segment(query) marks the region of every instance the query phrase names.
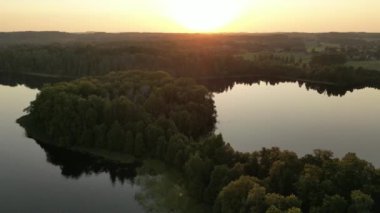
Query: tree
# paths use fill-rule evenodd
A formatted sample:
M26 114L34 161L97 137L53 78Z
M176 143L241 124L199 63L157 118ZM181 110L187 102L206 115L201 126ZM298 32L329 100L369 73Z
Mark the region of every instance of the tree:
M191 191L194 197L201 198L203 198L203 192L206 187L209 180L211 170L211 166L209 161L208 159L204 159L200 157L199 153L195 153L197 154L192 155L186 163L184 169L185 169L185 173L188 179L188 184Z
M93 132L89 129L86 128L83 132L80 140L80 143L82 146L91 147L95 144L92 143L94 143L94 139Z
M212 160L214 161L214 164L225 164L230 165L234 154L234 151L229 144L226 144L223 139L222 135L218 134L220 135L216 135L208 137L205 141L202 141L202 145L201 149L203 154L207 156Z
M149 112L157 116L158 116L161 114L166 114L167 112L166 107L167 109L164 99L157 93L151 93L144 105L145 109Z
M165 136L162 136L158 138L157 143L155 155L158 159L164 160L165 158L164 159L166 152L167 142Z
M282 211L278 208L274 206L270 206L265 212L266 213L282 213Z
M125 132L118 121L115 121L112 125L107 134L108 149L121 152L123 149L124 144L125 140Z
M136 134L136 137L134 143L135 141L134 146L134 155L138 157L142 157L144 155L145 151L145 147L146 147L144 143L143 134L140 132Z
M302 174L296 184L297 192L298 195L303 202L303 205L306 210L312 206L317 206L321 205L323 199L325 194L322 187L321 186L321 182L323 175L323 171L320 167L313 165L306 164L304 167Z
M86 111L85 118L86 125L88 128L92 128L96 125L98 114L97 116L97 112L92 108L90 108Z
M105 124L100 124L102 125L98 125L94 128L94 132L95 144L97 148L106 148L107 141L106 136L106 128Z
M269 180L269 185L271 190L286 195L290 194L295 191L294 188L294 183L296 183L299 178L299 175L302 169L300 162L296 154L292 152L284 151L278 155L279 160L273 162L270 168L268 180Z
M176 158L177 153L184 149L185 148L185 144L187 144L189 140L185 135L178 133L172 136L171 136L167 144L167 147L165 155L165 161L173 165Z
M376 174L376 170L371 164L364 160L360 159L353 153L347 153L338 164L338 166L335 178L335 183L339 190L341 194L345 196L349 196L352 190L361 189L365 185L371 182L374 178Z
M231 170L225 165L217 165L219 166L215 166L212 172L210 177L210 181L204 193L204 198L207 202L212 203L213 203L217 196L224 186L225 186L230 182L230 178L229 178Z
M332 196L325 196L321 210L323 211L321 212L332 213L345 213L347 210L347 206L348 204L346 200L342 197L338 195L334 195Z
M158 126L154 124L149 124L145 129L145 136L148 150L149 150L154 153L155 152L158 140L160 137L165 135L164 132L165 131Z
M214 212L219 213L229 213L242 212L246 212L247 210L246 202L249 191L257 184L257 179L253 177L245 176L241 176L238 180L230 182L219 194L216 201L214 205Z
M294 208L298 208L301 207L301 201L294 195L290 195L286 197L283 196L275 193L269 193L265 195L265 202L267 205L268 206L274 206L279 209L284 211L294 207Z
M249 206L249 211L251 212L258 213L265 212L266 207L267 209L267 205L265 202L266 195L266 191L265 187L263 187L257 184L255 184L251 190L249 192L247 198L247 204L245 205Z
M126 134L126 138L124 146L124 151L129 154L134 154L134 136L132 131L130 129Z
M351 204L349 207L349 212L356 213L356 212L365 213L370 213L374 202L370 195L364 193L359 190L355 190L351 192Z
M302 213L301 209L299 208L293 207L289 209L288 208L287 213Z

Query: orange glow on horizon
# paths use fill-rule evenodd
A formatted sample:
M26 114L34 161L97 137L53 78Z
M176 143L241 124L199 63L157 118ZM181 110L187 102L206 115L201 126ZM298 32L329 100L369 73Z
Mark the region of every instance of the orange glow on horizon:
M191 31L204 32L211 32L219 29L225 26L230 23L239 16L242 10L243 6L243 1L239 0L194 0L190 1L186 0L172 0L168 2L168 11L169 17L173 19L178 23L186 28Z
M297 0L158 0L111 0L105 1L83 0L79 1L75 0L56 1L38 0L0 0L0 31L53 31L82 32L93 31L116 32L321 32L338 31L342 32L353 31L380 32L380 14L378 10L380 6L380 0L368 0L364 1L352 0L317 0L313 1Z

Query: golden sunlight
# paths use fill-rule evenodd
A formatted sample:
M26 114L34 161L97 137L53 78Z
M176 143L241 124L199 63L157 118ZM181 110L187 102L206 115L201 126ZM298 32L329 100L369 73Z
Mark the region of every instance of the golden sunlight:
M168 10L169 8L169 16L177 22L188 29L192 31L206 32L210 32L215 31L225 26L234 20L239 14L242 11L243 5L242 1L236 0L174 0L170 0Z

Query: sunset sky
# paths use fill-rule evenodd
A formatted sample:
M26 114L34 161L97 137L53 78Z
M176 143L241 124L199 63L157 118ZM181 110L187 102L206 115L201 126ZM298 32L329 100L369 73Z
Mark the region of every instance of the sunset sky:
M54 0L0 0L0 31L22 31L29 30L38 31L53 30L73 32L99 31L116 32L244 32L295 32L357 31L380 32L380 0L374 0L195 0L189 1L181 0Z

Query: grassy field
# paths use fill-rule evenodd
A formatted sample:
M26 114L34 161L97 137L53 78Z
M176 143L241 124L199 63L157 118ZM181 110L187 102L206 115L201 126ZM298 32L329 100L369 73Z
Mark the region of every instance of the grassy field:
M357 68L361 67L365 69L376 70L376 71L380 71L380 60L373 60L371 61L350 61L345 65L352 66Z

